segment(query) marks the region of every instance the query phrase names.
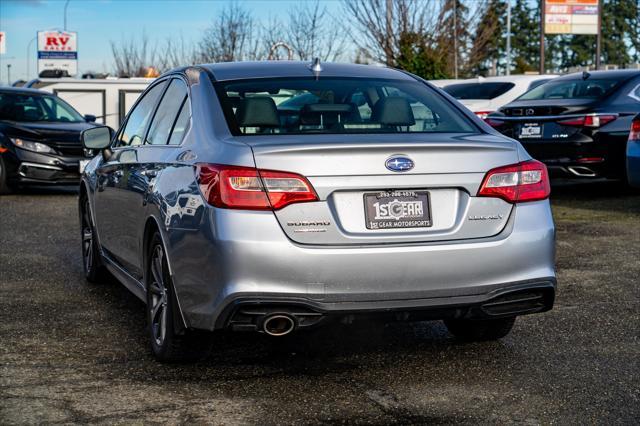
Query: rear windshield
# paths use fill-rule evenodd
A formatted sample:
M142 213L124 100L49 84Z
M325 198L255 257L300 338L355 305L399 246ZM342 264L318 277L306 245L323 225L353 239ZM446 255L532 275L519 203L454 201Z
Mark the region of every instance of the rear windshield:
M490 100L502 95L514 87L515 84L507 82L500 82L488 83L485 82L481 83L464 83L449 85L444 87L443 90L457 99L466 100Z
M18 93L0 93L0 120L6 120L20 122L85 122L84 118L68 104L55 96L37 95Z
M472 122L440 95L426 85L416 81L349 78L311 78L301 78L241 80L216 83L216 89L221 100L231 132L236 135L263 134L308 134L315 133L338 134L363 133L371 134L388 133L478 132Z
M518 100L532 100L555 99L597 99L606 95L615 87L619 80L607 79L593 79L581 80L552 80L522 95Z

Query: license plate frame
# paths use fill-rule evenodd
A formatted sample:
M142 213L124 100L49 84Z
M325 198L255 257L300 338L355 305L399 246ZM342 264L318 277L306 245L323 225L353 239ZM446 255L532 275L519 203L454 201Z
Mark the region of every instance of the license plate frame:
M363 194L363 201L365 217L365 225L367 229L372 230L397 229L411 229L428 228L433 226L431 203L431 193L427 190L385 190L387 191L370 192ZM383 204L375 205L383 200Z
M518 139L538 139L542 138L543 134L543 123L525 123L520 126L518 133Z

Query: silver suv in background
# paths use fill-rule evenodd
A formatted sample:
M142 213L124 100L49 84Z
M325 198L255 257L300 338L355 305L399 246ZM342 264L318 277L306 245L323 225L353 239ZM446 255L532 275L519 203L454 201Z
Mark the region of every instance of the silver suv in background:
M552 309L556 284L554 268L554 226L548 200L549 184L546 167L530 157L517 141L502 136L467 110L419 78L395 70L370 66L292 62L245 62L194 66L171 71L154 81L131 110L121 128L114 135L105 126L83 132L84 147L100 153L87 165L81 182L80 207L83 258L87 280L98 281L110 272L146 303L151 348L158 360L173 361L204 356L210 347L213 330L257 331L276 337L322 325L330 318L355 320L373 315L392 320L442 319L454 336L469 340L498 339L508 334L517 316Z

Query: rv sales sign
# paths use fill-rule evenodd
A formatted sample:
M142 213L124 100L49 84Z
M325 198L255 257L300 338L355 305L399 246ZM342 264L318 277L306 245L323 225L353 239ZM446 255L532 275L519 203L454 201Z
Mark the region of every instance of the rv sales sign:
M77 32L46 31L37 32L38 46L38 72L55 69L66 70L70 76L77 74Z

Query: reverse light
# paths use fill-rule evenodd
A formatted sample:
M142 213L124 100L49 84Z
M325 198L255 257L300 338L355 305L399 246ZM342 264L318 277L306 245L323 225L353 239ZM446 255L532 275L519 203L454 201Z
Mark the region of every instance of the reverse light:
M558 121L558 124L569 126L597 128L603 126L616 119L618 115L612 114L589 114L587 115L573 118L565 120Z
M215 164L198 164L196 170L201 191L210 205L221 208L255 210L279 210L290 204L318 200L316 193L306 178L295 173L267 170L260 170L255 168Z
M640 116L636 118L632 121L632 122L630 130L629 139L631 141L640 141Z
M548 198L550 193L550 186L547 168L543 163L535 160L531 160L515 164L496 168L489 171L485 177L477 195L487 197L497 197L511 203L542 200Z

